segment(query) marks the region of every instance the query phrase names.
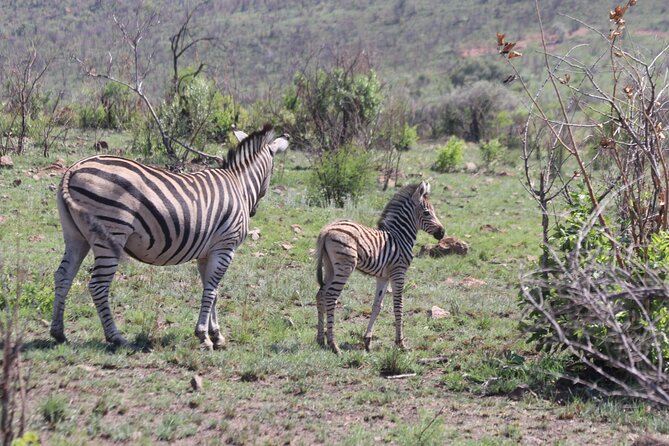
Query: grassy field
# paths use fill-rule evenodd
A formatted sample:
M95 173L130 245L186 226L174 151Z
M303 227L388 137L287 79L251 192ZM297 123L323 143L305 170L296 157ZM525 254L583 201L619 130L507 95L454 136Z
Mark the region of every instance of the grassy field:
M642 432L660 436L669 434L668 414L639 403L573 395L555 377L565 365L564 358L537 355L517 327L522 314L516 298L518 278L539 253L539 215L513 167L504 168L509 175L455 173L438 175L429 169L435 158L434 144L426 143L404 155L402 184L430 178L433 202L448 233L470 243L469 255L415 259L409 272L405 296L405 331L411 350L405 354L395 350L392 312L389 300L378 320L371 354L364 353L362 342L375 285L373 279L355 273L346 287L337 314L337 337L344 354L338 357L316 345L315 336L317 287L312 252L319 229L333 219L346 217L373 225L393 191L370 190L359 204L342 209L309 207L306 203L307 160L295 150L280 156L271 187L250 227L261 231L259 241L247 240L241 247L220 288L219 314L228 343L227 350L202 353L193 334L201 289L195 263L160 269L129 260L121 265L112 289L112 306L118 326L135 347L113 350L105 344L100 324L86 286L93 258L87 258L70 292L65 314L68 345L55 345L48 336L49 304L53 294L53 275L63 251L54 191L62 172L48 167L61 158L68 164L91 152L92 136L76 135L65 152L56 152L49 158L14 158L15 168L0 170L0 252L4 293L15 295L18 282L24 304L21 315L25 336L23 367L28 379L28 425L47 444L146 444L176 442L183 444L586 444L629 444ZM434 304L450 312L446 318L431 321L426 313ZM194 375L201 375L204 389L194 392L190 383ZM112 146L124 146L123 135L106 135ZM416 374L403 379L386 379L388 373ZM430 235L420 234L417 246L432 242ZM473 147L466 159L478 161Z

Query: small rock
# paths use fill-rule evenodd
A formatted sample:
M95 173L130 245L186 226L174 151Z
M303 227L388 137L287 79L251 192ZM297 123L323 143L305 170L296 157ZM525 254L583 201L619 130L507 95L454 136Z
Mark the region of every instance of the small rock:
M5 217L2 215L0 215L0 224L2 224L6 221L6 217Z
M39 242L45 240L45 236L41 235L32 235L28 237L28 240L31 242Z
M433 306L429 311L428 309L428 318L434 320L443 318L448 317L450 316L450 312L441 308L437 306Z
M471 162L467 162L464 166L467 173L474 173L478 171L478 167L475 163Z
M466 277L462 280L461 285L467 288L472 288L482 286L487 284L485 281L471 277Z
M257 229L250 230L248 233L248 234L251 238L251 240L255 241L259 240L260 236L260 229L256 228Z
M422 246L418 256L428 255L431 257L440 257L451 254L455 254L464 255L468 253L469 245L465 242L451 236L446 236L440 240L439 244L435 245L426 245Z
M526 384L520 384L513 390L507 394L508 397L513 400L517 401L521 399L526 393L530 392L530 387Z
M502 231L498 228L490 224L485 224L481 226L480 229L483 232L500 232Z
M4 155L6 156L0 156L0 168L12 168L13 166L13 162L10 156Z
M632 446L669 446L669 442L658 438L647 435L642 435L635 440L632 444Z
M193 390L193 391L198 392L202 390L203 384L203 380L201 376L196 374L192 378L190 383Z
M292 224L291 227L294 233L296 234L300 234L302 231L302 229L300 225L298 224Z
M16 187L20 186L22 184L22 180L19 178L18 178L16 179L12 182L12 184L15 188Z
M293 320L289 317L285 317L284 320L288 328L295 328L295 324Z
M289 243L282 243L280 246L285 250L289 250L293 248L293 247L294 246Z

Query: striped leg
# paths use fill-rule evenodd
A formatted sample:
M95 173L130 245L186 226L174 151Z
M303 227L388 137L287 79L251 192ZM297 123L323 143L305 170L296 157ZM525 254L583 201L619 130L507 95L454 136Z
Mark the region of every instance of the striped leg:
M398 347L403 350L408 349L404 341L403 328L403 290L405 277L404 276L404 270L401 271L396 271L392 274L391 281L393 296L393 301L395 320L396 337L395 342Z
M388 280L387 278L377 277L377 281L376 292L371 314L368 326L367 331L364 337L364 343L366 351L370 352L370 347L372 336L374 323L380 312L383 306L383 300L386 293L387 288Z
M216 340L223 339L220 333L215 312L212 311L215 305L217 297L218 286L229 266L234 256L234 249L228 248L210 254L209 258L198 263L203 284L203 291L200 311L195 331L195 335L200 339L202 350L213 350L214 344L209 336L210 326L214 332ZM210 325L212 314L214 318L215 325Z
M67 295L70 289L73 280L90 248L88 242L79 235L66 238L65 245L65 251L60 265L55 274L55 291L54 308L50 331L51 336L58 342L66 342L66 338L64 334L64 311Z
M334 331L334 315L336 304L344 286L352 273L355 269L355 257L340 259L340 262L333 262L334 268L334 277L326 282L323 293L326 308L327 318L327 341L328 345L335 354L340 354L340 350L335 340Z
M317 332L316 338L317 342L321 347L325 347L325 327L324 323L326 310L324 290L325 286L321 286L318 292L316 297L317 303L318 319Z
M209 318L208 329L208 333L210 337L214 348L221 349L225 347L225 338L221 333L218 321L216 305L218 292L216 291ZM198 259L198 268L204 288L206 286L206 276L207 258Z
M105 338L108 342L119 346L128 344L127 340L120 334L115 324L109 303L109 296L110 286L118 266L119 258L114 254L112 250L101 243L97 241L93 246L95 261L89 284L89 289L94 303L103 327Z

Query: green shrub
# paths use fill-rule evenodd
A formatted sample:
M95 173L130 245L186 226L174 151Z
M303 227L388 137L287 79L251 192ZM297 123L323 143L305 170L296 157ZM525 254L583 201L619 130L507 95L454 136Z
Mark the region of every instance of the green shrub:
M502 161L505 155L506 151L506 147L503 146L497 138L491 140L480 145L481 158L486 168L490 169Z
M356 201L369 186L372 179L372 172L369 153L355 146L345 146L339 150L322 154L320 161L313 166L309 184L311 201L323 205L333 204L338 207L343 207L346 200Z
M133 93L127 87L115 82L107 82L100 97L100 101L102 109L104 115L102 124L105 128L112 129L121 129L131 122L135 113L134 108Z
M41 444L38 432L28 431L22 436L13 440L11 444L13 446L38 446Z
M20 291L18 294L18 307L39 311L40 317L47 317L53 312L54 292L53 286L42 283L26 282L21 285ZM17 293L15 288L11 287L9 289L0 291L0 310L4 310L8 303L15 303L17 298Z
M640 352L648 357L654 364L666 363L669 358L669 303L660 295L647 297L642 306L622 290L636 291L666 284L669 267L669 233L661 231L653 235L645 247L627 251L612 249L611 240L597 221L592 222L592 205L583 184L570 195L567 217L556 225L549 240L553 255L548 256L547 272L542 273L541 285L526 289L535 301L541 301L566 338L574 341L585 342L598 352L603 352L614 361L624 361L628 352L626 345L630 340L640 346ZM529 334L529 340L535 342L537 350L558 351L566 347L558 338L555 328L544 312L525 302L529 307L528 318L521 324ZM610 311L590 317L594 312L589 307L599 307L602 296L606 296ZM656 345L648 341L649 329L647 320L652 320L658 335ZM616 240L616 245L625 247L629 244L622 234ZM580 276L589 277L587 287L579 289ZM616 326L623 327L627 341L620 338ZM600 357L594 356L594 361L601 361ZM563 285L574 282L574 286Z
M462 163L464 156L464 151L466 146L464 140L456 137L451 137L445 146L439 149L436 163L431 167L438 172L451 172L455 170L458 165Z
M52 394L47 397L41 408L41 413L44 419L52 428L66 419L69 415L68 400L64 395L56 394Z
M247 116L234 102L231 97L222 95L216 88L213 82L201 75L196 77L186 77L179 87L179 92L170 100L162 104L158 110L158 114L164 130L168 135L204 152L208 142L226 142L231 128L240 115ZM157 126L151 117L147 116L132 126L132 150L147 155L166 152ZM177 144L173 144L174 151L181 152L181 147Z
M408 354L397 348L392 348L382 353L375 363L376 368L381 376L391 376L411 373L415 372L415 365Z
M103 128L105 125L106 117L104 108L100 105L93 105L85 104L78 108L77 113L77 120L79 128L89 129Z

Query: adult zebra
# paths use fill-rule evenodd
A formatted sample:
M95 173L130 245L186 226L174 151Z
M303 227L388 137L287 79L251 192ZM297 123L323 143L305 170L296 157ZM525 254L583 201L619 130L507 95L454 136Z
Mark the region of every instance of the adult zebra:
M94 156L78 161L65 173L58 189L57 200L65 244L65 252L61 263L55 274L55 299L50 334L59 342L65 341L63 316L66 296L85 256L92 249L95 258L89 288L108 342L120 345L127 343L115 325L108 301L109 288L123 252L134 258L150 265L176 265L196 258L203 286L201 306L195 332L205 350L223 346L225 341L221 334L216 311L217 288L233 258L236 249L246 237L250 218L255 214L260 200L268 190L273 167L273 155L288 148L287 135L275 139L270 125L248 136L240 132L235 135L242 139L237 147L229 151L224 168L208 169L194 173L174 173L126 159L110 156Z
M317 277L320 288L317 294L318 324L317 331L317 342L324 347L324 318L327 313L327 344L338 355L340 351L335 341L334 332L334 312L336 303L348 278L355 269L376 277L377 283L374 301L368 327L364 339L365 349L369 351L374 323L381 309L389 281L393 294L396 336L395 341L400 348L406 348L403 333L403 290L406 272L413 258L412 250L419 228L439 239L443 238L445 232L428 197L430 190L430 184L422 181L420 184L407 186L397 192L384 209L376 229L348 220L336 221L324 227L320 232L317 243Z

